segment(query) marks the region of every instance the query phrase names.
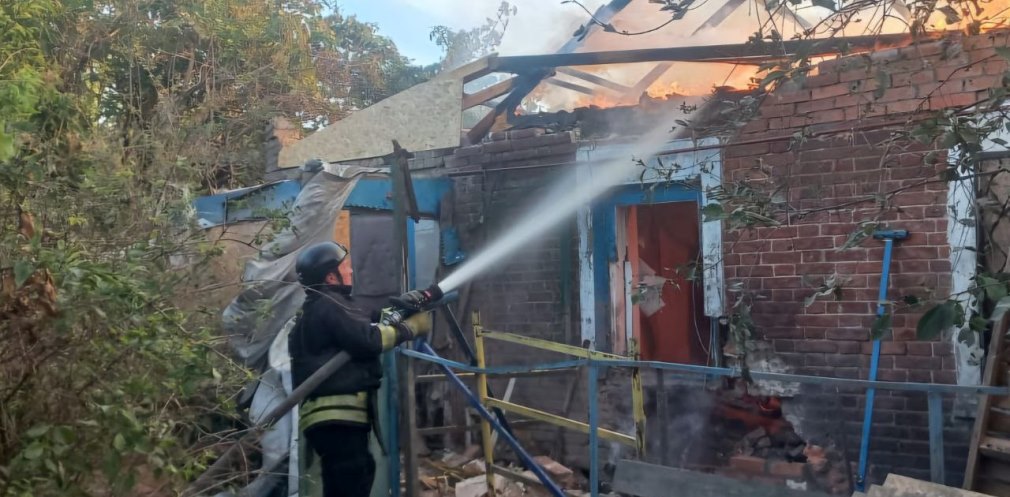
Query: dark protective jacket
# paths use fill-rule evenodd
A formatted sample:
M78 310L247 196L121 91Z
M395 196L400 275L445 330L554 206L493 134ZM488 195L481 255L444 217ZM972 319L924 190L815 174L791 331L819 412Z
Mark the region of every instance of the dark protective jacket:
M407 339L407 332L393 327L371 324L354 306L349 287L330 286L319 288L318 292L310 290L288 341L294 387L296 388L325 363L341 351L345 351L353 358L313 391L302 405L300 425L303 430L313 425L334 422L357 424L368 424L368 395L378 389L381 383L382 371L379 356L384 351Z

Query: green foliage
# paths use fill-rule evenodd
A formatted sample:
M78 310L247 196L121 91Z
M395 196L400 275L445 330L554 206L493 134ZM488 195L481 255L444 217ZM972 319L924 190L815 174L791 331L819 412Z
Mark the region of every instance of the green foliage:
M336 119L431 76L435 68L416 68L371 26L335 13L326 18L316 0L286 1L281 9L274 3L249 0L154 1L12 0L0 2L0 496L133 496L140 482L173 492L195 477L215 455L222 436L242 426L230 398L250 373L229 359L227 345L218 332L218 309L201 309L207 293L195 285L206 280L221 249L191 225L191 200L198 193L256 182L262 168L262 131L268 117L284 116L311 126ZM274 231L290 223L283 212L261 212ZM267 241L270 228L253 241Z
M502 1L499 6L493 18L489 17L483 25L467 30L454 30L446 26L435 26L429 34L429 38L443 49L444 55L441 64L443 69L451 69L494 52L500 44L508 26L511 17L517 13L517 8L506 1Z

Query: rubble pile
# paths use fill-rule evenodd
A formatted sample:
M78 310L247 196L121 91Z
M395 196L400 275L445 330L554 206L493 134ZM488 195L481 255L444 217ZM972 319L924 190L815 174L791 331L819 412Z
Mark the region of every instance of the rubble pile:
M730 476L769 483L783 484L791 488L822 492L837 495L850 495L850 475L854 473L854 467L846 462L843 453L835 447L824 447L807 443L789 427L772 434L763 428L759 427L746 435L737 445L736 453L730 459L730 469L721 473Z
M435 454L420 461L419 479L422 497L484 497L488 492L486 461L478 455L482 452L479 446L474 445L469 447L462 453L447 451ZM551 497L548 491L541 485L533 472L517 467L507 467L510 476L495 475L494 480L495 495L505 497ZM588 495L588 483L582 475L546 456L537 456L533 458L570 497L580 497Z

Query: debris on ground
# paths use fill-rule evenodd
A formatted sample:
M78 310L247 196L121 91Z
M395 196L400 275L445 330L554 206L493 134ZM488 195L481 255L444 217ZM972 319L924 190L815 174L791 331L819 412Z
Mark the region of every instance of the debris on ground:
M419 485L422 497L484 497L487 493L487 463L481 456L481 447L474 445L459 453L448 451L433 454L429 457L420 459ZM520 467L503 465L496 460L496 468L505 467L513 476L496 474L494 478L496 497L551 497L550 493L539 483L535 474ZM569 496L578 497L588 495L586 480L582 475L547 456L535 456L534 461L544 469L554 482L558 484Z

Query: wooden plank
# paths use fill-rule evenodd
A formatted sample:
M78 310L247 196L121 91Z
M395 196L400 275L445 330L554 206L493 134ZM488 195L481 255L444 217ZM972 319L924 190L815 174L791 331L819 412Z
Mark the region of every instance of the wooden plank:
M405 492L407 497L415 497L419 496L418 479L418 464L417 455L420 438L417 431L415 385L414 380L414 361L411 357L397 356L402 358L398 373L402 388L400 388L402 412L402 453L406 483ZM407 190L409 182L406 176L410 174L406 151L402 149L397 141L393 140L394 153L392 158L391 177L393 193L393 204L394 234L398 253L394 262L400 282L400 291L407 291L409 285L407 259L409 241L407 237L407 212L410 207L410 196Z
M557 73L565 74L621 93L625 93L632 88L609 80L591 73L572 68L562 67L557 69Z
M518 78L513 77L491 85L472 94L464 94L463 99L462 109L468 109L484 103L488 101L506 94L514 88Z
M1010 298L1005 298L998 303L993 314L993 330L987 354L986 364L983 373L982 385L992 385L997 381L999 373L997 369L1005 335L1010 325ZM990 409L993 399L988 395L980 395L975 423L972 433L969 448L969 452L964 481L962 487L967 490L975 489L975 478L979 462L980 444L989 424Z
M643 497L669 497L673 495L696 497L825 497L825 494L788 489L780 486L762 484L757 482L747 482L710 474L694 472L630 460L619 460L612 487L616 492Z
M496 65L497 54L492 54L468 63L450 71L449 78L459 78L465 83L478 79L493 72Z
M981 441L979 445L979 451L983 454L988 456L1010 461L1010 439L992 436L986 436Z
M656 81L671 68L673 64L668 62L664 62L659 64L658 64L638 82L634 86L627 95L628 97L637 99Z
M504 102L490 111L467 132L467 144L475 144L480 143L490 130L498 116L504 112Z
M906 34L886 34L877 36L836 37L818 40L790 40L773 44L752 44L748 43L685 47L670 47L628 50L497 57L495 70L506 72L517 72L556 67L668 61L718 62L733 61L740 63L749 61L756 64L794 54L801 49L809 48L809 56L814 57L838 54L847 48L849 53L873 50L878 44L895 45L912 42L912 38Z
M510 480L522 483L526 485L532 485L540 489L546 490L542 482L537 479L496 464L491 466L491 471L497 475L501 476ZM566 494L573 497L583 497L585 494L578 490L563 489ZM532 495L540 495L540 492L536 492Z
M548 78L543 81L549 84L581 93L589 95L593 95L597 93L596 90L580 85L556 78Z

